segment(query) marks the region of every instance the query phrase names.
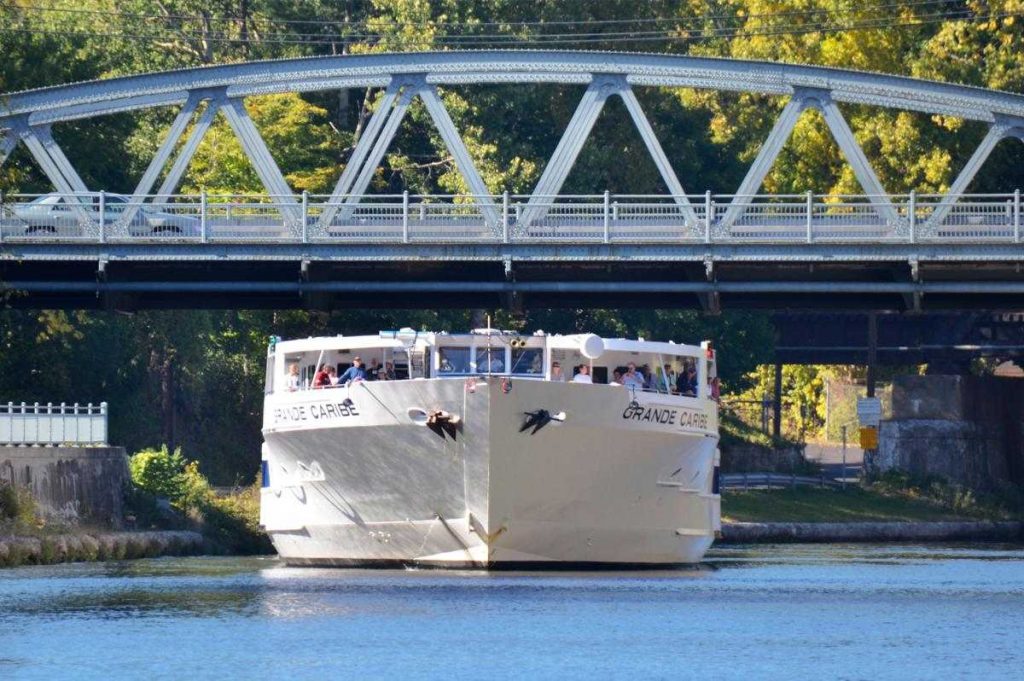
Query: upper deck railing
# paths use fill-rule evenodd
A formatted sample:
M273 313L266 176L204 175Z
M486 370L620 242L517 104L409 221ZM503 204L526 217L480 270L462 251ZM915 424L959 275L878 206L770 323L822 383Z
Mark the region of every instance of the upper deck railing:
M107 403L81 405L77 403L73 405L48 403L44 405L37 403L32 404L8 402L0 405L0 445L107 445L108 433L108 416Z
M0 196L0 242L71 243L183 242L202 243L442 243L785 243L845 242L862 243L1019 243L1021 239L1021 199L1019 190L1013 193L964 195L954 202L939 194L853 195L792 194L788 195L622 195L616 194L543 196L529 195L367 195L335 197L308 194L286 195L245 195L183 194L142 197L139 201L108 192L36 195L11 194ZM893 209L878 210L881 203Z

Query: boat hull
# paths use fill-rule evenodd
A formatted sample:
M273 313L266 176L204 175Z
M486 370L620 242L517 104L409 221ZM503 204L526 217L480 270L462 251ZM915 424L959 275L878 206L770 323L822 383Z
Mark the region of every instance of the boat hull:
M633 396L625 388L496 378L480 382L452 379L361 383L347 389L268 397L261 519L282 558L289 565L482 567L663 566L698 562L711 544L719 522L719 497L711 490L717 443L715 414L696 400L644 394ZM436 410L459 418L447 431L425 425L425 415ZM526 427L522 425L541 410L560 418Z

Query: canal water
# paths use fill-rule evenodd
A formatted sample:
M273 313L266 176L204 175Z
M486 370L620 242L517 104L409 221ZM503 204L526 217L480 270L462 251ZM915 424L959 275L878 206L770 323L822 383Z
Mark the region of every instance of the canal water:
M442 678L447 679L550 678L864 679L1021 678L1024 673L1024 550L1018 547L803 546L717 547L699 569L660 572L504 573L291 569L271 559L233 558L160 559L110 564L82 564L0 570L0 679Z

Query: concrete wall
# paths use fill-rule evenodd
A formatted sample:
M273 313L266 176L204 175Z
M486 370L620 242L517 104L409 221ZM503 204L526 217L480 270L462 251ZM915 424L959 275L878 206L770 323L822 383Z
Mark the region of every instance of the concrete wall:
M38 502L40 513L50 518L73 524L83 523L105 527L120 527L123 519L122 491L129 478L126 453L122 447L26 447L0 446L0 480L27 487Z
M893 418L882 422L879 433L879 448L876 454L865 459L868 470L875 473L891 469L903 470L916 475L939 475L955 482L983 491L996 489L1009 484L1024 485L1024 380L1012 378L931 375L898 377L893 386Z

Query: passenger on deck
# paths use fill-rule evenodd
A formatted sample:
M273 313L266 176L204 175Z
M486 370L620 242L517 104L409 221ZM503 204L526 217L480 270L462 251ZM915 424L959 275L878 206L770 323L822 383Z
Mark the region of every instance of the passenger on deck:
M371 381L379 379L379 375L381 371L380 364L376 358L372 358L370 364L370 365L366 371L366 379Z
M454 371L454 367L446 356L444 350L439 350L439 371L443 373L449 373Z
M301 386L300 368L298 363L289 364L289 372L287 378L287 390L291 392L299 390Z
M579 365L577 374L573 377L572 381L576 383L585 383L590 384L593 382L590 373L589 365L584 363L584 364Z
M388 361L389 362L385 362L384 367L378 374L378 380L396 380L397 378L395 370L392 362Z
M619 386L623 386L623 374L618 368L613 370L612 380L609 385Z
M332 366L328 366L327 371L330 383L330 387L336 386L338 381L336 369L332 364Z
M627 371L622 377L622 384L631 388L643 390L644 386L644 379L642 374L637 372L635 364L631 362L627 366Z
M341 376L338 381L338 386L344 386L351 382L362 381L366 380L366 374L360 357L357 356L353 358L353 365L346 370Z
M320 367L314 377L313 384L313 389L320 389L328 387L332 384L328 370L330 367L325 363L320 365Z
M504 371L504 363L496 353L488 352L481 355L478 370L483 373L499 373Z
M551 375L550 380L556 382L566 382L566 378L561 367L559 361L554 361L556 362L552 362L551 369Z
M656 390L654 373L649 364L645 363L637 372L642 375L644 384L644 390Z
M679 375L677 382L677 389L678 393L685 396L696 397L697 393L697 370L695 364L687 364L685 371Z
M666 363L657 371L657 390L676 391L677 375L670 363Z

